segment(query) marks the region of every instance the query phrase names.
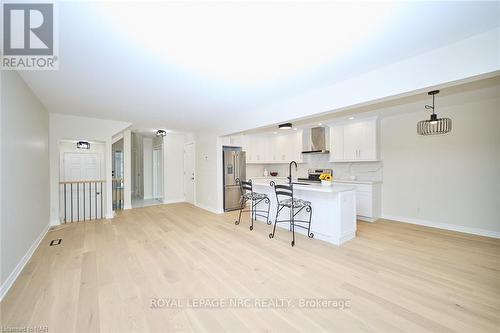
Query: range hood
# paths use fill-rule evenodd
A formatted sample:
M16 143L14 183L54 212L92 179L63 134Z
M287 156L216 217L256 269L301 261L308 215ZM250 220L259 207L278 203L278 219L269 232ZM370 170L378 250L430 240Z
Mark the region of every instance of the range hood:
M307 131L304 131L305 136L304 139L306 145L309 149L302 151L303 154L328 154L329 152L327 144L328 144L329 140L327 140L327 131L325 127L314 127Z

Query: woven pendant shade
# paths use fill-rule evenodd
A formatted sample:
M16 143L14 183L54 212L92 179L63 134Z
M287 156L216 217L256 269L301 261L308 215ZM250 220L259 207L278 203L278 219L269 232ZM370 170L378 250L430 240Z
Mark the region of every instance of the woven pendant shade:
M452 122L450 118L438 118L434 111L434 95L438 94L440 90L435 90L428 93L428 94L433 96L433 101L432 106L426 105L425 108L428 109L432 109L432 113L429 120L419 121L417 125L417 133L420 135L438 135L445 134L450 132L452 128Z

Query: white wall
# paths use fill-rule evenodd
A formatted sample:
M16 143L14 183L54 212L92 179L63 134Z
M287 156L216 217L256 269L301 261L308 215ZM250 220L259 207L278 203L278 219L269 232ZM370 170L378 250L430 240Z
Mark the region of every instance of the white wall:
M153 156L153 138L143 137L143 178L144 186L143 191L144 199L151 199L153 196L153 174L152 176L153 170L152 162Z
M131 136L131 130L125 130L123 134L123 140L124 162L124 181L123 179L124 187L123 193L124 195L124 209L131 209L132 207L131 203L132 193L132 183L131 179L132 179L131 151L132 147Z
M112 205L112 137L131 125L125 122L107 120L67 115L57 114L49 114L50 123L49 142L50 174L50 205L51 225L60 225L59 212L59 142L65 140L77 140L82 139L92 141L104 142L106 147L105 162L106 195L105 208L107 218L112 218L112 213L111 209Z
M196 136L196 154L195 163L196 195L195 202L197 206L212 211L217 212L221 210L222 199L219 200L219 191L222 191L222 177L218 177L217 174L218 167L222 168L222 156L220 153L220 167L218 164L218 159L219 155L218 150L218 142L220 141L215 133L211 132L199 132Z
M499 207L500 203L500 86L468 94L473 101L436 109L438 115L449 117L453 120L451 133L443 136L420 136L416 134L416 125L418 121L427 118L427 113L423 111L385 118L381 122L381 156L384 165L383 180L383 216L387 218L474 233L500 237ZM474 99L472 94L481 94L481 100Z
M1 152L2 158L1 173L1 275L0 300L8 289L15 279L48 229L49 223L49 115L43 106L16 72L12 71L2 71L1 86L2 101L1 106Z
M180 134L168 133L163 139L163 159L164 173L163 202L166 203L180 202L184 201L183 170L183 156L184 142L185 140L184 135Z

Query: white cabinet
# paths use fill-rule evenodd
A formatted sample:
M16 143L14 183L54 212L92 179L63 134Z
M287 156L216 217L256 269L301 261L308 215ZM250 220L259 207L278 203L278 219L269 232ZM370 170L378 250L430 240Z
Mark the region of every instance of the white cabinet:
M377 149L378 145L378 131L377 127L378 123L377 119L369 119L340 124L335 124L330 127L330 148L331 152L330 157L330 161L334 162L365 161L374 161L378 159L378 153Z
M302 162L302 131L300 130L291 132L274 134L263 134L245 135L242 140L243 144L243 149L246 153L246 162L252 164L280 164L288 163L293 160L298 162Z
M373 222L380 218L381 214L381 183L364 184L360 184L355 182L343 181L334 181L334 182L339 184L352 186L356 188L356 212L358 219L370 222Z

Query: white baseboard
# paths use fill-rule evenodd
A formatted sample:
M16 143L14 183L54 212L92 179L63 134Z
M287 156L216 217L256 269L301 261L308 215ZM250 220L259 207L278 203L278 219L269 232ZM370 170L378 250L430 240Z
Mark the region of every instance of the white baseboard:
M463 226L445 223L435 222L424 220L391 215L383 215L382 218L390 220L412 224L430 227L459 232L477 235L495 238L500 238L500 232L477 228Z
M185 199L183 198L179 198L177 199L172 199L166 200L162 200L162 204L169 204L185 202Z
M130 205L124 205L123 210L126 210L134 208Z
M340 237L339 241L339 245L340 245L350 240L355 238L356 236L356 231L351 231L353 232L349 232Z
M212 207L207 206L203 204L201 204L197 202L196 201L194 205L199 208L209 211L215 214L220 214L223 212L220 212Z
M0 287L0 302L2 300L9 290L23 269L30 259L37 248L47 233L51 225L49 222L44 228L37 238L35 240L26 253L19 262L14 269Z
M380 218L372 218L363 216L359 216L358 214L357 219L360 220L367 222L371 222L372 223L378 220Z

